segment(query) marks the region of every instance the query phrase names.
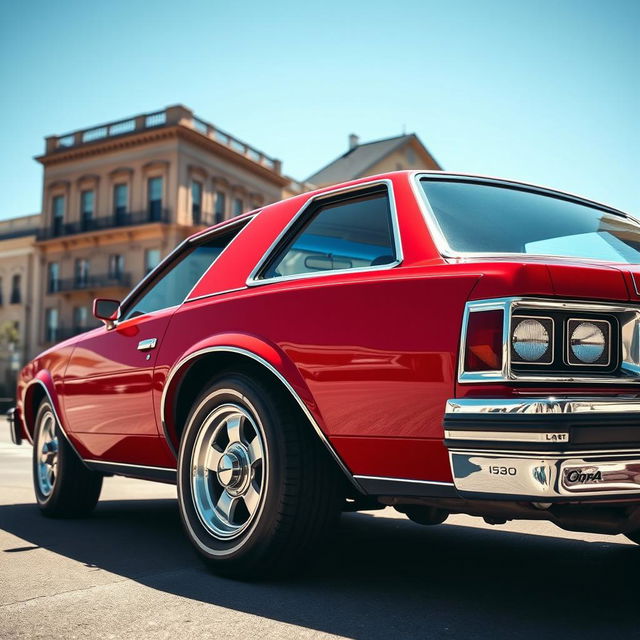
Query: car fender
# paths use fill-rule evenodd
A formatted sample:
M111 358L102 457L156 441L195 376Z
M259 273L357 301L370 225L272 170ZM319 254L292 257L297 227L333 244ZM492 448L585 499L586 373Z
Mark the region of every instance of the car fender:
M175 426L170 423L171 400L175 393L182 377L198 358L213 353L232 353L253 360L278 379L297 403L320 439L340 468L358 490L363 491L329 441L322 426L323 420L308 388L296 366L279 347L255 335L236 333L226 333L213 336L194 344L176 360L167 375L163 388L160 403L160 417L164 436L171 450L176 453L172 436L175 435Z

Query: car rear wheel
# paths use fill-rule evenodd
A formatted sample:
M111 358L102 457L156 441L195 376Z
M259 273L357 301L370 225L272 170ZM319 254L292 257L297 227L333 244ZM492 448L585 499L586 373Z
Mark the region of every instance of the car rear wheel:
M220 574L243 579L280 575L300 566L300 562L337 520L340 512L339 487L340 478L300 411L285 391L237 373L215 380L198 399L188 418L180 447L178 470L178 496L181 515L188 536L201 556Z
M33 480L37 503L43 514L50 517L78 517L91 512L97 503L101 491L103 476L86 468L66 439L59 426L54 412L49 401L45 399L40 405L36 416L33 452Z

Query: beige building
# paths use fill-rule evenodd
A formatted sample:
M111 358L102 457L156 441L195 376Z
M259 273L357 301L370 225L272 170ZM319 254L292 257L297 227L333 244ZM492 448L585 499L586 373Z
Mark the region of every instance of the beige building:
M41 218L38 214L0 221L0 397L11 394L16 371L27 357L33 356L33 321L36 316L36 301L34 287L39 278L37 271L39 266L36 254L35 241Z
M162 111L47 138L45 154L36 159L44 165L43 216L37 247L42 275L38 296L42 310L37 316L39 349L96 325L90 310L93 297L110 297L119 299L181 241L196 230L279 199L289 180L282 175L280 162L194 116L190 110L182 106L172 106Z

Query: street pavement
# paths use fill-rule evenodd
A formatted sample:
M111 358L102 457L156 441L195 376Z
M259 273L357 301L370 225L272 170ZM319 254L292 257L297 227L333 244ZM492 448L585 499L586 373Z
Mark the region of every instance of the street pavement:
M564 532L547 523L515 523L494 527L467 516L454 516L438 527L420 527L393 510L344 515L337 536L326 549L317 551L309 569L298 577L275 582L245 583L215 577L197 558L183 535L172 486L118 478L106 478L100 503L92 517L81 520L48 520L39 515L31 491L30 446L15 447L10 443L6 423L0 419L0 638L213 638L217 639L352 638L359 640L441 638L640 638L640 549L622 537Z

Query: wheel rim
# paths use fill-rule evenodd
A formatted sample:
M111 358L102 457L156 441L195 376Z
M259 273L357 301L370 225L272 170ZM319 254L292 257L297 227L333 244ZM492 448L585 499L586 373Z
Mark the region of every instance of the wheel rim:
M56 432L56 424L54 415L49 411L43 414L39 424L37 443L38 450L37 473L38 488L42 494L46 497L50 495L54 488L57 477L58 455L58 440Z
M193 501L198 517L206 529L218 538L230 539L243 532L255 518L263 498L266 481L266 461L264 441L257 422L246 408L233 404L225 404L215 409L205 420L200 428L193 450L191 462L192 490Z

